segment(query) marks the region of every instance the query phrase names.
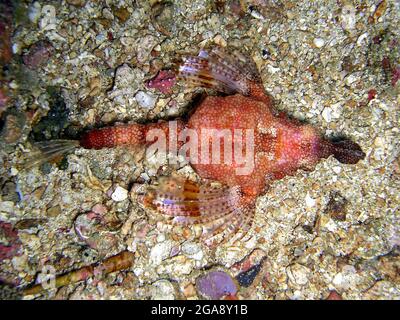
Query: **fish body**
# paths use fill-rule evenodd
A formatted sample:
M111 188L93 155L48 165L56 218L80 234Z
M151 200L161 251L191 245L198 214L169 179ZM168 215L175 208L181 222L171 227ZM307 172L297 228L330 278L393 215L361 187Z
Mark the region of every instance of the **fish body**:
M242 61L236 56L227 54L219 49L209 51L201 50L198 56L186 58L179 70L179 75L186 83L209 88L229 94L225 96L208 96L202 100L188 120L161 121L157 123L121 125L92 130L84 134L79 141L80 147L97 149L128 145L134 146L145 145L150 146L156 142L166 142L157 146L175 152L182 152L197 173L206 182L198 183L182 178L171 177L160 181L159 185L150 189L143 199L144 206L166 216L169 223L178 223L187 225L198 224L203 226L203 238L208 245L225 240L229 233L246 230L251 226L257 196L265 192L267 188L273 181L295 173L299 169L311 170L319 160L332 155L342 163L356 163L366 156L357 144L347 139L335 142L328 140L314 127L300 122L274 110L272 99L265 91L261 83L258 73L251 63ZM55 149L48 145L44 152L48 158L62 151L62 147ZM217 189L207 181L217 181L223 185Z

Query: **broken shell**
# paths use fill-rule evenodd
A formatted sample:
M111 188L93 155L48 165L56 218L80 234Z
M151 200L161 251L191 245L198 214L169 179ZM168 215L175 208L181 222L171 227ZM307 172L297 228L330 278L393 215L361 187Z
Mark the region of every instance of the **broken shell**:
M196 279L196 287L199 293L206 297L210 299L216 300L228 295L235 295L237 291L237 287L236 284L229 274L223 271L211 271L205 275L200 277Z

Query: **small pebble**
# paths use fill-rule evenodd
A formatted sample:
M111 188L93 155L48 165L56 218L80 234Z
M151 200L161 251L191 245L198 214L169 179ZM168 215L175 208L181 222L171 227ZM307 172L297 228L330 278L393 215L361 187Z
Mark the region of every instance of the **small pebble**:
M91 210L95 213L101 215L105 215L103 214L107 213L107 208L102 204L95 204L97 205L93 206Z
M324 120L329 123L330 121L331 123L332 117L332 111L330 107L325 107L321 114Z
M201 260L203 257L203 253L200 246L196 243L189 242L185 242L182 246L182 252L188 257L195 260Z
M170 281L166 280L159 280L154 283L153 282L152 288L151 299L154 300L174 300L175 298L175 291L174 287Z
M58 216L61 212L61 207L58 205L52 207L48 209L47 208L46 215L49 217L54 217Z
M39 2L35 1L29 8L28 10L28 14L29 20L33 23L37 23L41 15L41 5Z
M351 5L345 5L342 10L341 17L341 25L343 29L349 31L355 28L356 20L356 9Z
M155 265L159 265L161 262L169 257L172 247L172 242L170 241L165 241L161 243L157 243L151 250L150 254L150 258L151 262Z
M295 263L287 268L287 275L289 279L294 285L298 285L300 286L304 285L308 283L310 274L311 274L311 270L304 266L298 263Z
M155 105L157 101L157 97L155 97L143 91L139 91L135 96L136 101L137 101L140 106L146 109L152 109Z
M85 4L86 0L66 0L67 3L76 7L83 7Z
M111 196L112 199L117 202L123 201L127 199L128 195L128 191L125 189L119 186L117 186L117 187Z
M309 194L308 192L305 198L306 206L312 208L310 207L314 207L316 203L315 199L312 198Z
M340 294L338 294L335 290L331 290L333 291L330 291L329 295L326 300L343 300L343 299Z
M325 45L325 41L321 38L315 38L313 41L313 42L315 46L315 47L320 48L324 46Z
M50 5L46 5L42 7L42 17L39 23L39 27L43 30L47 30L56 29L56 22L57 24L56 15L56 10L54 6Z
M249 287L253 282L256 276L257 276L261 269L261 264L259 264L252 267L246 271L241 273L237 276L236 275L236 279L241 286L245 287Z

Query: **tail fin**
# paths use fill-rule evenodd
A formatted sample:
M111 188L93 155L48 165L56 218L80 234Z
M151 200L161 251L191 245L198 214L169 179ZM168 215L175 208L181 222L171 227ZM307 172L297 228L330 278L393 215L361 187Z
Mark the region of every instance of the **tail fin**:
M345 140L334 142L332 144L332 151L335 158L340 162L346 164L355 164L360 160L364 159L365 158L365 154L362 150L360 146L356 143L350 140Z
M37 142L33 144L36 150L31 152L24 161L22 165L22 169L29 169L33 167L55 159L60 156L65 154L73 150L79 146L79 141L73 140L54 140L50 141L45 141Z
M321 157L327 157L332 154L339 162L346 164L356 164L360 160L364 159L366 155L358 144L348 139L343 139L339 141L333 141L323 140L321 147Z
M169 177L160 181L159 185L151 190L144 196L143 201L145 206L153 209L168 218L167 223L171 224L192 225L201 225L203 230L201 238L208 245L213 245L221 242L225 242L229 233L236 234L241 228L243 236L251 226L254 212L254 201L247 202L238 187L216 186L209 184L201 184L179 177Z
M179 72L178 76L193 85L202 87L211 88L228 94L239 93L243 95L249 95L251 88L251 81L258 82L260 81L258 72L253 61L242 61L238 54L227 54L222 48L214 48L209 51L205 50L201 50L197 56L191 56L184 58L184 62L179 67Z

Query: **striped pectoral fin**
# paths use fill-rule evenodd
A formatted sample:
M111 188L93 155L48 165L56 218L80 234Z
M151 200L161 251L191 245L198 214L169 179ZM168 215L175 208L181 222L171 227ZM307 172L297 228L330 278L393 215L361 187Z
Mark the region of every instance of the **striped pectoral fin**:
M223 242L227 240L230 233L237 233L240 229L243 231L248 229L251 223L254 212L254 198L251 202L243 195L239 187L215 186L211 184L200 184L183 178L171 177L162 179L159 185L153 188L148 192L144 198L145 205L168 218L168 223L184 225L188 226L193 225L201 225L203 230L202 237L206 244L211 245L216 242Z
M212 221L203 227L203 241L209 246L213 246L228 241L232 243L241 239L248 233L252 225L255 213L255 201L253 197L250 198L242 197L236 208L235 213L232 215L226 216L214 221Z
M238 93L245 95L251 94L251 84L260 82L259 74L253 61L242 61L238 54L229 54L221 48L217 47L210 50L201 50L197 56L189 56L185 58L183 63L179 67L179 71L178 76L190 85L215 89L215 90L229 94Z

